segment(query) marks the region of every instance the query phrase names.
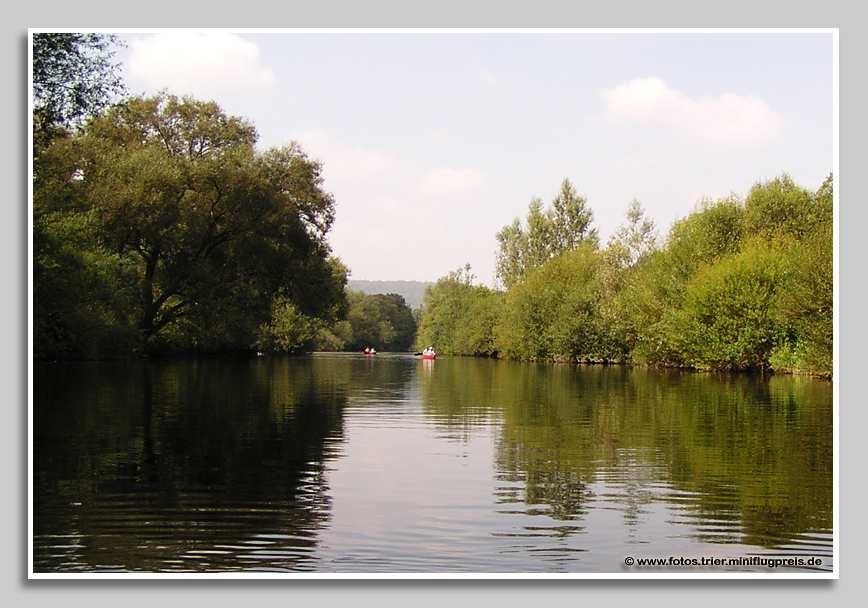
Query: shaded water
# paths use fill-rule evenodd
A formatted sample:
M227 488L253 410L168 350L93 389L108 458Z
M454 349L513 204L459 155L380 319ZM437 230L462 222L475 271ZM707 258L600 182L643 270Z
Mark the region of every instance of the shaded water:
M806 378L712 375L621 367L544 365L461 358L422 361L409 355L322 355L301 358L33 364L33 572L97 572L620 573L830 572L832 565L832 385ZM690 566L679 560L759 558L802 559L802 566L770 568L762 562ZM624 565L627 557L670 559L665 566Z

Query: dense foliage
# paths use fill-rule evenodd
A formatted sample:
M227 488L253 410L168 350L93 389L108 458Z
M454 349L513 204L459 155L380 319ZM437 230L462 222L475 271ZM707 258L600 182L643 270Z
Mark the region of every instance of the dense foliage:
M374 348L378 351L406 352L412 348L417 328L413 312L402 296L395 294L366 294L360 291L349 290L347 295L348 307L346 318L321 330L315 343L317 349L327 351L349 351L360 352L367 348Z
M80 132L57 138L35 159L34 192L34 345L37 357L86 357L148 352L218 352L251 350L257 345L268 350L295 351L308 342L300 337L285 338L286 328L297 325L297 317L335 319L342 309L347 269L331 257L326 239L334 214L334 199L321 188L320 164L309 159L296 144L260 152L255 148L256 132L246 120L225 115L215 103L160 95L149 98L133 98L90 120Z
M474 286L468 265L440 279L426 290L424 307L416 341L417 350L433 345L436 351L446 354L469 355L494 355L496 351L493 332L497 319L501 294L482 286Z
M524 225L517 219L499 232L498 275L504 290L496 291L472 284L468 267L443 278L428 289L417 342L450 353L534 360L589 362L632 362L720 370L769 370L831 375L833 359L833 184L831 175L816 192L804 188L785 175L756 183L744 199L734 195L718 200L702 200L691 214L674 224L662 244L638 200L629 206L625 223L602 248L590 226L591 212L566 179L550 210L544 210L539 199L532 200ZM584 218L580 221L563 221L565 217Z

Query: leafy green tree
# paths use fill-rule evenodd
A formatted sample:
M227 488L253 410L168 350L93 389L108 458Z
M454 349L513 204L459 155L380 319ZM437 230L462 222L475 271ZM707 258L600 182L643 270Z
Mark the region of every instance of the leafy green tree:
M680 279L687 280L701 265L712 263L720 257L736 253L740 250L744 234L744 204L738 196L732 195L717 200L703 199L698 203L695 211L685 218L677 222L671 229L668 237L666 249L672 264L672 270L677 273Z
M97 213L92 211L61 213L34 213L33 238L33 345L35 358L90 358L124 356L136 350L137 335L127 316L136 295L130 287L134 278L134 271L126 265L121 257L103 247Z
M603 316L634 362L679 366L689 365L683 326L682 310L686 286L699 270L723 256L740 252L743 230L743 205L738 197L730 196L718 200L702 199L693 212L673 225L663 247L651 248L650 239L645 241L645 253L638 258L635 266L628 266L631 259L630 239L635 238L634 244L641 243L641 235L650 236L635 204L628 210L628 224L620 229L605 252L609 269L603 284L607 294L602 306Z
M523 273L530 269L539 268L551 255L554 236L552 224L550 220L550 213L543 210L543 201L539 198L533 198L529 205L526 220L527 227L524 240L525 250L523 257L524 261Z
M500 285L507 289L518 282L523 272L525 264L526 238L519 218L515 218L512 223L505 226L496 234L498 249L496 256L496 278Z
M684 365L684 349L680 329L681 323L680 314L685 279L678 272L677 264L670 252L664 249L654 252L634 267L620 271L616 290L612 290L602 306L603 315L612 332L624 346L630 359L637 363L672 365Z
M336 346L335 350L360 351L370 346L380 351L404 352L412 348L416 335L416 322L412 311L402 296L395 294L366 294L360 291L349 291L348 296L348 312L346 318L330 330L334 338L326 336L322 341L327 349L329 343Z
M772 365L778 370L815 373L831 376L833 369L834 306L833 195L833 180L831 174L818 191L812 195L809 205L808 225L798 240L785 242L786 259L790 281L786 290L781 293L779 308L781 316L791 322L796 331L796 337L790 344L781 344L771 359Z
M161 94L150 98L134 98L89 122L79 136L55 141L45 152L35 187L39 215L93 210L98 218L102 246L118 258L123 268L132 270L135 303L128 315L144 346L187 344L204 351L251 347L261 326L270 321L275 301L286 300L307 317L328 316L342 297L346 274L335 273L326 237L334 216L334 199L322 190L321 166L294 144L261 152L255 149L256 131L246 120L225 115L216 104Z
M420 350L428 346L433 346L437 352L446 354L492 356L496 354L493 332L499 312L499 305L502 295L483 286L473 284L474 277L468 264L440 279L433 285L426 289L422 316L416 340L416 348Z
M274 299L270 320L258 327L255 331L257 337L255 345L258 351L267 353L292 354L317 350L341 350L343 344L330 330L346 316L350 306L344 290L349 272L347 268L338 258L329 257L327 261L327 272L310 278L322 283L322 295L331 299L331 306L317 317L303 313L299 306L284 291ZM230 319L246 318L243 314L235 313Z
M287 353L292 354L312 350L320 329L316 320L303 314L295 304L285 296L281 296L274 301L270 321L262 327L256 345L258 351L266 353Z
M423 303L423 314L416 340L416 348L421 349L427 346L434 346L438 352L454 354L460 348L455 337L461 320L463 306L468 294L472 288L472 276L469 276L469 266L465 266L437 280L434 285L426 288Z
M540 268L528 274L522 282L509 290L501 308L500 321L495 331L497 352L506 357L529 360L588 361L609 361L622 356L608 329L604 326L600 312L602 293L599 282L602 257L589 242L570 252L553 257Z
M573 250L585 243L591 243L595 248L598 244L597 230L590 227L594 215L588 207L584 197L578 196L572 184L568 179L564 179L550 209L544 209L541 198L534 197L529 204L525 228L518 218L497 233L499 246L496 265L496 277L501 286L508 289L519 282L531 271L540 267L550 258Z
M407 352L413 348L417 331L417 324L412 310L402 295L396 294L374 294L373 297L380 301L382 307L385 311L388 321L394 332L392 340L383 346L383 350Z
M564 179L558 193L552 201L551 209L548 215L551 237L551 255L557 255L575 250L582 244L586 242L597 242L597 229L590 227L593 220L593 214L587 204L585 197L579 196L569 179Z
M618 227L601 253L602 261L599 273L599 286L601 290L600 315L611 336L620 347L620 358L625 358L637 341L638 333L634 318L631 318L631 309L636 303L638 279L644 271L647 264L658 251L658 238L653 220L646 218L640 202L634 199L629 206L626 213L626 222Z
M683 330L687 347L687 363L695 367L734 370L768 369L770 357L776 345L790 338L791 330L776 313L777 301L787 285L787 277L781 251L762 241L756 241L734 256L722 259L698 272L686 287L683 311Z
M751 189L745 201L745 228L750 235L760 235L769 240L779 239L785 236L800 238L810 233L817 218L815 210L815 198L808 189L798 186L788 174L785 173L773 179L756 183Z

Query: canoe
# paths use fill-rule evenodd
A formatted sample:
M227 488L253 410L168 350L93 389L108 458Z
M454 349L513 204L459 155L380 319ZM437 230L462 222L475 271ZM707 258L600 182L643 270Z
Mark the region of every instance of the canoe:
M431 360L435 359L436 355L434 354L426 354L422 356L423 359L427 359Z

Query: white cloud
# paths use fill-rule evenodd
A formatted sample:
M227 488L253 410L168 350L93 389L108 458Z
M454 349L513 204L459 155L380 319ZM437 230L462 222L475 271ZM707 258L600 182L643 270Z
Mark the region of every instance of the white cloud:
M422 179L421 186L422 193L433 198L465 196L479 190L485 182L485 175L475 169L467 168L458 170L445 167L428 170Z
M160 33L131 41L131 54L128 65L131 76L145 80L153 87L166 88L172 93L211 97L221 93L262 88L276 82L272 71L259 64L259 49L257 45L231 33Z
M442 202L475 194L486 185L486 174L471 168L455 169L448 167L433 167L413 161L401 160L394 156L381 151L334 140L326 130L316 128L305 131L288 133L289 138L298 142L308 155L323 162L323 171L328 183L340 188L352 188L355 196L372 191L383 197L385 191L390 191L393 199L410 200L419 195Z
M369 182L382 179L394 172L398 163L396 158L380 151L333 140L329 133L322 129L311 129L303 132L293 132L289 134L291 139L297 141L308 155L323 162L324 173L327 177L345 183Z
M493 256L493 245L487 242L479 243L479 216L484 214L475 197L483 196L488 182L482 172L469 168L459 169L432 166L396 157L387 153L336 140L324 129L312 129L307 131L290 133L290 138L298 141L306 152L323 162L325 189L336 196L337 216L329 239L335 254L349 264L354 278L373 279L425 277L431 281L468 261L470 255L484 259ZM434 243L443 249L437 256L420 255L426 243ZM471 219L456 227L455 219L460 214ZM491 271L482 267L480 277L488 281ZM457 244L464 241L471 243L473 251ZM472 206L468 204L468 197L474 197ZM457 261L448 256L462 257Z
M601 95L606 102L606 117L614 123L623 125L633 123L669 128L682 135L726 145L755 146L771 142L779 136L785 121L762 100L756 97L725 94L716 99L691 99L670 88L659 78L635 79L611 89L602 91Z

